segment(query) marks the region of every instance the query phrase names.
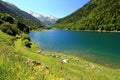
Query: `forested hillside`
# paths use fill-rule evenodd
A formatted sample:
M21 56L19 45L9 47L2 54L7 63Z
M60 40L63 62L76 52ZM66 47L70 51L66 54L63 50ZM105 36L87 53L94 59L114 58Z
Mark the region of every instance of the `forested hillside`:
M26 24L26 27L27 25L30 29L34 29L39 27L39 28L44 26L40 21L29 14L28 13L21 10L14 5L10 3L6 2L4 2L0 0L0 14L3 14L1 13L6 14L7 13L8 14L15 18L17 20L21 22L22 23Z
M58 20L57 23L52 27L62 29L77 30L101 30L112 31L116 30L119 31L120 29L120 0L90 0L88 3L81 8L76 11L73 13L63 18Z
M6 13L0 13L0 30L10 35L15 36L17 34L19 34L23 32L28 33L30 29L29 28L28 26L21 22L17 20L8 14Z

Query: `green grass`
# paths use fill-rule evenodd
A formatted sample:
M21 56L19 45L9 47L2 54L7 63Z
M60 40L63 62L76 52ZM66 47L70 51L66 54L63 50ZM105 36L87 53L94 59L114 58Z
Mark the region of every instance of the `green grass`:
M3 33L0 30L0 80L120 80L120 76L119 78L120 73L120 69L114 69L102 66L85 60L75 56L71 55L67 55L60 53L50 52L46 51L42 51L43 54L37 54L38 50L37 45L33 43L32 44L31 48L28 48L24 46L24 41L20 38L15 41L13 45L11 42L11 40L15 37L8 36L7 34ZM70 61L67 63L65 63L61 62L60 58L67 59ZM59 56L59 58L55 58L51 56L46 56L46 54L52 55ZM41 63L41 65L33 65L35 64L31 62L34 61ZM45 66L49 68L50 69L44 69Z

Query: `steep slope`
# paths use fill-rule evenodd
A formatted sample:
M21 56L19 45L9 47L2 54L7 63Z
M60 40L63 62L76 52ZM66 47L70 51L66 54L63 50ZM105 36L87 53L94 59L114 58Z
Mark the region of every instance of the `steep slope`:
M39 27L43 27L43 24L37 19L26 12L21 10L14 5L10 3L6 2L4 2L0 0L0 13L5 13L9 14L15 18L28 26L32 29L33 28Z
M50 15L45 15L37 13L35 13L31 11L28 12L28 13L35 17L45 24L46 26L50 26L54 24L54 23L59 19L55 17Z
M1 31L13 36L18 35L16 34L24 33L22 32L28 33L30 29L29 28L28 26L21 22L17 20L8 14L6 13L0 13L0 29Z
M73 13L69 15L64 18L58 20L54 26L54 27L62 29L68 29L77 30L75 29L80 30L105 30L107 31L118 30L119 32L120 28L120 13L119 15L120 11L120 0L97 0L99 1L95 0L92 0L90 1L85 5L84 6Z

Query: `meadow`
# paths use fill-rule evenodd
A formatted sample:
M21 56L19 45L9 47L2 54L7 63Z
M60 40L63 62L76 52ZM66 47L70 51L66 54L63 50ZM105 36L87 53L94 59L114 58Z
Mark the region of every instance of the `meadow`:
M79 57L71 55L68 55L60 53L46 51L42 50L42 52L37 45L33 42L29 42L32 43L31 48L25 46L25 40L26 40L23 35L25 35L26 34L17 35L16 37L10 36L0 31L0 80L120 80L120 69L115 69L107 67L87 61Z

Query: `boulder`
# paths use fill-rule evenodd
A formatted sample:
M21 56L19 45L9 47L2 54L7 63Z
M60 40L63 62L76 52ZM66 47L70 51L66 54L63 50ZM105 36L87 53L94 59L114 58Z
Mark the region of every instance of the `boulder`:
M42 50L40 50L36 53L41 54L42 52Z
M63 59L62 62L67 63L70 61L66 59Z
M49 70L49 67L45 66L42 66L42 71L47 70Z
M31 62L35 65L41 65L41 63L37 61L32 60L34 61Z

